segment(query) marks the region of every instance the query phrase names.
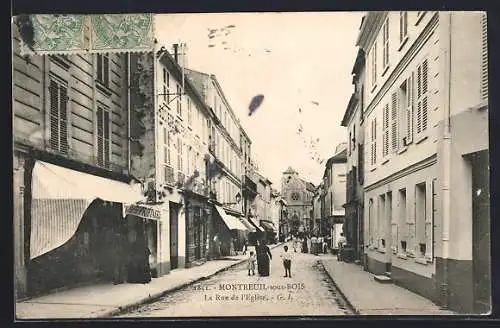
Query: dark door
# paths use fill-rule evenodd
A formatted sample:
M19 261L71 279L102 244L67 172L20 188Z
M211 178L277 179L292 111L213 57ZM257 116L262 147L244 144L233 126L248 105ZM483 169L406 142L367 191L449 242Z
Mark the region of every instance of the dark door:
M481 313L488 313L491 309L491 268L490 247L491 243L490 234L490 217L489 186L489 165L487 151L473 154L471 162L472 166L472 200L473 222L473 264L474 286L474 312Z
M170 259L171 269L175 269L178 268L178 222L179 206L174 203L170 203L169 207L170 231Z

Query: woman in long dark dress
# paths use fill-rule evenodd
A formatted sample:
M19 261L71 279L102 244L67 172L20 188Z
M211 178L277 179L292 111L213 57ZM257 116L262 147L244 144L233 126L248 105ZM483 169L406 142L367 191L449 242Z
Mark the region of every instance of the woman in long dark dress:
M270 272L270 260L272 259L272 255L270 250L268 246L266 245L261 241L257 241L257 245L255 246L257 259L258 271L259 275L262 276L269 276Z

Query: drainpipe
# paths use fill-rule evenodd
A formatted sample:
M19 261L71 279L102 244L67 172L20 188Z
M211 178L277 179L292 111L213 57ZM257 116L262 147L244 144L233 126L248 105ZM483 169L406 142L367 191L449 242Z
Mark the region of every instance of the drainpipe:
M443 279L441 283L442 299L442 306L447 309L449 305L449 284L448 261L450 254L450 232L451 210L451 191L450 189L451 177L451 100L450 91L452 78L451 61L452 42L451 38L452 16L452 12L448 12L439 14L444 19L440 20L440 24L443 24L444 30L443 36L444 56L443 61L444 65L443 76L443 124L444 128L443 133L442 166L442 172L443 176L442 181L442 247L443 269Z

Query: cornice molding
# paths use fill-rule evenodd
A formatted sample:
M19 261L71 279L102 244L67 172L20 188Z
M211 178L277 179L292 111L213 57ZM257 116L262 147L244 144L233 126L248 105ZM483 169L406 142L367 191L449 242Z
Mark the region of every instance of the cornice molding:
M364 188L364 192L368 192L397 180L403 177L411 174L431 166L437 163L437 154L433 154L427 158L422 161L412 165L382 179Z
M438 24L439 16L438 12L435 12L433 16L429 22L404 56L398 63L388 78L381 87L375 96L369 104L367 104L364 117L368 117L376 105L377 106L379 104L382 98L389 90L397 79L404 71L413 58L415 57L433 33Z
M356 45L360 47L367 53L371 47L376 37L377 37L384 20L387 17L388 13L387 11L382 11L380 12L369 12L367 17L363 25L357 41Z

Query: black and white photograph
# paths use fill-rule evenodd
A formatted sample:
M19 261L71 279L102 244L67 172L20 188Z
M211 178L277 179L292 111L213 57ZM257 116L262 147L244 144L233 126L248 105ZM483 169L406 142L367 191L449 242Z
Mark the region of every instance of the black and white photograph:
M12 16L12 109L14 280L15 320L96 319L127 320L149 318L290 317L429 316L488 315L492 309L487 13L478 11L327 11L321 12L74 14L27 14Z

